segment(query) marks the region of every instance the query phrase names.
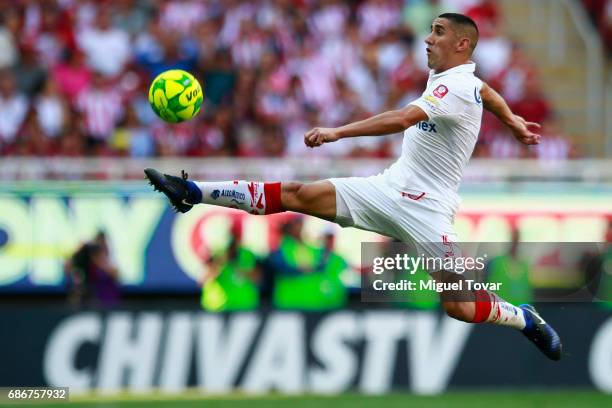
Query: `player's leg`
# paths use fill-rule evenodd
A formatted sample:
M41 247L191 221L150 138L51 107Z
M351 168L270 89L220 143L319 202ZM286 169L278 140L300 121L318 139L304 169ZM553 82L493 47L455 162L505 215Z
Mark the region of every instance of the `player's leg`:
M441 300L446 313L451 317L469 323L487 323L512 327L519 330L548 357L553 360L561 359L562 346L559 336L551 326L545 322L532 306L528 305L515 306L501 298L492 292L484 290L471 290L466 282L462 282L461 290L446 290L441 293ZM449 217L439 217L436 213L444 213L443 209L436 211L436 204L425 200L417 201L402 201L405 213L425 220L420 223L402 224L405 230L412 236L418 239L417 245L420 253L424 253L435 259L443 259L449 256L460 258L461 248L454 243L455 232ZM451 283L457 283L466 279L465 273L453 273L445 271L432 273L432 277L438 282ZM435 211L425 212L423 206ZM444 231L441 240L439 231ZM402 217L400 221L410 218Z
M331 221L336 220L336 190L334 184L327 180L322 180L310 183L301 183L295 182L281 183L281 205L285 210L292 211L314 216Z
M145 169L146 176L155 189L165 194L177 210L181 212L187 212L196 204L202 203L240 209L253 214L271 214L286 211L293 211L315 216L329 220L334 220L336 213L336 190L332 183L324 180L311 183L299 183L295 182L279 183L250 182L242 180L211 182L196 182L188 180L184 172L181 178L164 174L152 169Z
M483 322L508 326L522 330L526 324L524 314L520 308L506 302L501 298L492 292L484 290L472 291L465 289L465 281L463 285L464 290L450 290L444 291L441 295L442 304L445 311L449 316L462 321L470 323L483 323ZM446 272L440 272L433 275L436 280L447 282L458 282L463 279L460 275Z
M559 336L551 326L545 322L533 307L529 305L516 306L506 301L490 291L483 290L469 291L465 288L460 291L444 291L441 296L444 309L449 316L468 323L488 323L511 327L519 330L531 341L548 357L553 360L561 359L562 346ZM462 279L460 275L442 272L434 275L436 279L448 282L456 282Z

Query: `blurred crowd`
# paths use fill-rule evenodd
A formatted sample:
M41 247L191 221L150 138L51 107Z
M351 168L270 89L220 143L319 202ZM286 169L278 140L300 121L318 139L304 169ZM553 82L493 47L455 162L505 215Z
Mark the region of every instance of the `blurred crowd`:
M272 249L267 255L256 254L243 242L244 218L238 217L232 218L228 245L214 250L208 248L200 254L202 262L202 274L198 281L201 291L201 307L211 311L252 310L263 304L270 304L283 309L306 309L317 310L338 308L345 305L350 293L358 293L359 277L354 275L350 266L335 250L336 228L329 224L316 240L306 240L304 232L304 216L292 215L283 219L278 225ZM130 295L129 286L122 286L119 272L108 240L104 231L100 230L89 240L79 245L64 262L66 292L70 303L75 308L85 307L112 308L120 305L126 295Z
M582 0L583 3L592 22L600 34L603 41L604 46L607 50L608 58L612 58L612 0Z
M470 15L478 24L482 35L474 57L480 76L501 92L517 113L529 121L542 122L546 143L529 149L515 142L497 120L486 113L475 157L564 159L576 154L555 123L554 111L542 91L536 69L517 44L500 34L501 9L495 0L367 0L357 1L323 0L123 0L103 1L81 0L0 0L0 154L40 156L172 156L295 157L317 155L340 157L392 158L399 154L402 137L356 138L313 150L303 147L303 133L313 126L336 126L404 105L422 94L427 78L426 56L423 42L433 18L443 12L454 11ZM152 77L169 68L179 68L192 72L203 84L206 99L199 117L178 125L160 121L148 106L147 92Z

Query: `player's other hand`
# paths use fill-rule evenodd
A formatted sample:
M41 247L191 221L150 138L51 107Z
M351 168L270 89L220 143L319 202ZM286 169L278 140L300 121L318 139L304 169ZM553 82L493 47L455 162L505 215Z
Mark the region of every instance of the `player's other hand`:
M304 142L307 146L312 148L320 146L325 143L329 143L337 141L340 138L335 128L323 128L317 127L308 131L304 136Z
M540 143L541 136L531 131L530 129L540 129L541 125L535 122L529 122L520 116L514 114L514 120L509 126L515 138L522 143L528 145L536 145Z

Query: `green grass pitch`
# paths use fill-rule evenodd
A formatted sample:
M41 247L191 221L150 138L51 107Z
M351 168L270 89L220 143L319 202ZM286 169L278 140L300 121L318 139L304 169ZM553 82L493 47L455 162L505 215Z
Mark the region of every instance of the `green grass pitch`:
M505 391L501 392L451 392L438 396L426 397L403 394L393 394L381 396L367 396L356 394L348 394L336 396L269 396L248 396L233 394L223 397L206 397L190 392L178 396L158 395L150 394L142 396L128 395L109 397L92 395L87 397L75 396L67 403L40 402L30 406L54 408L68 407L73 408L228 408L380 408L408 408L412 407L425 408L539 408L612 407L612 396L589 391L527 392L516 391L512 392ZM0 403L0 406L19 407L28 406L22 403L9 405Z

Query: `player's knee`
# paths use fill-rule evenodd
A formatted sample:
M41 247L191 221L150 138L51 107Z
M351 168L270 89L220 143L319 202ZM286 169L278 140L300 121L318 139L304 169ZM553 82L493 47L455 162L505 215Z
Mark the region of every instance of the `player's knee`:
M443 302L443 307L445 311L448 316L461 321L467 322L471 322L473 318L474 313L473 308L473 303L467 302L445 301L447 302Z
M295 192L296 199L301 202L305 202L309 200L309 193L308 189L307 184L301 183L297 183L299 184Z
M300 188L305 184L298 182L283 182L282 185L281 190L282 194L289 196L295 196Z
M329 182L325 181L308 183L291 182L282 184L281 193L282 204L284 209L290 211L294 211L319 217L330 220L334 219L336 213L335 202L335 190Z
M298 182L290 182L283 185L283 189L286 194L295 202L299 204L305 205L314 200L315 198L312 190L307 184Z
M304 188L305 184L298 182L288 182L282 184L282 200L286 207L292 209L298 209L303 206L305 198Z

